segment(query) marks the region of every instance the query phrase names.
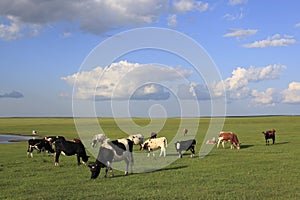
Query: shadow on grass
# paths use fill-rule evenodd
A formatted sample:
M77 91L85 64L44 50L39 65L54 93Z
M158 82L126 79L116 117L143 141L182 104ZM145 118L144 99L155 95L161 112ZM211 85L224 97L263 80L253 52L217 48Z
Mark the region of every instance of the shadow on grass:
M290 143L291 142L275 142L275 145L282 145Z
M241 145L241 147L239 148L243 149L250 148L254 146L255 145Z

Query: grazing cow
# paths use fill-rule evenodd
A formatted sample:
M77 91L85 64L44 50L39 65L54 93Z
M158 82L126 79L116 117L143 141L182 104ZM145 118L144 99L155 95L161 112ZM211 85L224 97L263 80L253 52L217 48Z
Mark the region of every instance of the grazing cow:
M132 153L133 145L133 141L132 141L128 139L122 139L111 141L108 140L110 139L106 139L100 147L98 155L96 161L94 162L89 163L89 167L91 172L91 179L95 179L99 176L101 169L102 168L106 168L105 176L103 177L107 177L107 173L109 169L111 172L112 177L114 176L113 171L111 166L112 162L115 162L123 160L125 161L126 165L125 175L128 175L128 170L129 164L131 169L131 173L133 173L133 168L132 170L133 162L133 157Z
M275 131L276 133L275 129L270 129L272 130L268 130L261 132L264 134L266 142L266 145L269 145L269 139L272 139L274 145L275 141Z
M132 142L133 140L134 145L141 145L142 144L144 140L144 136L141 134L134 134L136 135L132 135L128 136L128 140L129 138Z
M107 139L106 135L104 134L98 134L94 135L94 136L91 144L94 149L97 145L97 143L101 143L106 139Z
M54 142L55 148L55 166L58 166L59 164L59 157L61 153L62 153L68 156L75 155L76 153L77 157L77 162L79 166L80 164L80 159L81 157L84 164L88 161L89 156L87 156L84 145L82 143L80 140L75 142L71 141L67 141L63 138L59 138Z
M167 141L166 137L161 137L159 138L148 139L141 145L140 150L144 150L144 149L148 150L148 155L147 155L149 158L150 154L151 150L152 150L156 149L161 148L161 151L159 156L161 156L163 153L165 158L166 154ZM153 155L154 157L154 153L153 151Z
M180 141L179 141L175 143L175 147L179 155L179 158L182 158L182 151L186 151L190 150L191 152L191 157L193 157L195 153L195 149L196 141L195 139L190 139L192 140Z
M222 141L222 145L224 149L225 148L224 143L229 141L231 144L231 149L234 149L234 145L237 149L240 149L240 144L239 142L236 134L232 132L220 132L218 139L217 149Z
M54 151L51 145L48 140L42 139L29 139L28 142L27 156L28 158L32 158L33 157L33 153L32 153L35 148L39 154L41 151L45 151L45 150L49 152L50 153L54 153Z

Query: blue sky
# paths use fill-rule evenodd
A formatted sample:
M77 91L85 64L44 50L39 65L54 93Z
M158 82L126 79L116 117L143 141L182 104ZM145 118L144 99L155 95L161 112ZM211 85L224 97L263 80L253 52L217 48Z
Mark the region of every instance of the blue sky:
M195 115L206 116L215 113L210 110L213 104L221 99L225 99L226 115L300 114L300 88L299 69L300 61L299 54L300 26L299 1L294 0L282 1L221 0L213 1L173 0L108 0L104 1L90 0L85 1L3 0L0 3L0 55L1 61L0 86L0 117L37 116L72 116L74 105L80 105L83 115L90 115L85 106L93 106L94 114L99 116L128 116L191 116ZM213 84L197 73L194 66L181 56L157 49L143 49L130 52L124 55L119 55L108 65L103 60L97 59L88 66L91 56L103 42L132 29L145 27L162 28L182 34L201 46L211 59L220 75ZM198 53L185 48L186 55ZM151 35L142 34L135 37L148 37L151 41ZM172 41L174 46L180 47L182 44ZM195 103L200 111L195 113Z

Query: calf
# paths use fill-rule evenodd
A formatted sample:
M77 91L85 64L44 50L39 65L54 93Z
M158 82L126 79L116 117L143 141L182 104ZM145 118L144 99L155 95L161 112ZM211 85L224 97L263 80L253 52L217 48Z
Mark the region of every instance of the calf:
M27 156L28 158L32 158L33 157L33 153L32 153L34 149L37 150L38 153L42 152L40 151L45 151L45 150L49 152L50 153L54 153L54 151L49 141L48 141L44 139L29 139L28 142Z
M80 159L81 157L84 164L88 161L89 156L87 156L84 145L82 143L80 140L75 142L71 141L67 141L63 138L59 138L54 142L55 148L55 166L58 166L59 164L59 157L61 153L62 153L68 156L75 155L77 156L77 164L80 165Z
M179 155L179 158L182 158L182 151L186 151L190 150L191 152L191 157L193 157L195 153L195 149L196 141L195 139L190 139L192 140L180 141L175 143L175 147Z
M159 156L162 156L163 153L165 158L166 154L167 140L165 137L162 137L158 138L148 139L141 145L140 150L144 150L144 149L148 150L148 155L147 155L149 158L151 150L155 150L156 149L161 148L161 151ZM154 157L154 153L153 151L153 155Z
M269 139L272 139L274 145L275 141L275 131L276 133L275 129L270 129L272 130L268 130L261 132L263 133L265 137L266 145L269 145Z
M132 141L128 139L122 139L111 141L108 140L110 139L106 139L100 147L98 155L96 161L94 162L89 163L89 167L91 172L91 179L95 179L99 176L101 169L102 168L106 168L105 176L103 177L107 177L107 173L109 169L110 170L113 178L113 175L114 177L113 171L111 166L112 162L116 162L119 161L124 160L126 164L126 168L125 175L128 175L128 171L129 163L131 168L131 173L133 173L132 167L133 165L133 157L132 153L133 145L133 141Z
M231 149L234 149L234 145L237 149L240 149L240 144L239 142L236 134L232 132L220 132L218 139L217 149L222 141L222 145L224 149L225 148L224 143L226 142L230 142L231 144Z

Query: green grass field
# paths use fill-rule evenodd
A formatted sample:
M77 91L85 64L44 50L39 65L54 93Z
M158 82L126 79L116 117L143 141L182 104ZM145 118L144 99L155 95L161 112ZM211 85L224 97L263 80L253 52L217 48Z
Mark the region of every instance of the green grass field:
M90 180L89 168L83 165L77 166L75 157L60 157L60 167L55 167L53 157L45 154L38 154L34 151L34 157L30 159L26 157L27 143L23 142L11 144L0 144L1 155L0 160L0 199L252 199L300 199L300 175L299 170L300 162L299 158L300 150L300 116L275 116L271 117L250 117L226 118L223 130L236 132L242 145L240 150L231 150L227 144L227 149L213 149L208 156L201 158L190 158L189 153L166 167L155 172L133 174L128 176L123 176L124 171L114 170L116 177L103 179L104 170L96 180ZM0 118L0 134L31 134L31 130L38 130L40 136L53 135L64 135L68 140L78 136L72 118ZM115 137L123 137L124 133L118 128L113 119L98 119L104 131L113 132ZM163 129L158 135L165 136L171 141L174 131L178 130L179 119L168 119ZM201 145L201 141L208 127L210 119L204 117L200 122L196 137L197 143L196 150L197 154ZM276 145L266 146L261 130L273 128L277 131ZM145 125L149 123L149 119L134 119L136 124ZM168 148L175 148L173 144L169 144ZM150 133L143 133L146 137ZM95 157L89 160L94 161Z

